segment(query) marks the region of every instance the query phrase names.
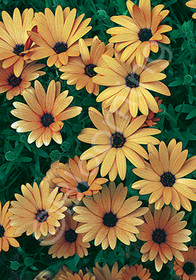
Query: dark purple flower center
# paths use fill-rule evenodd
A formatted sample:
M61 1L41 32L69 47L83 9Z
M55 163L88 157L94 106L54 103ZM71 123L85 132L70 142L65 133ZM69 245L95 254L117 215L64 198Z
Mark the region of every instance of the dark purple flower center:
M195 271L195 267L194 263L193 263L189 261L185 263L184 262L183 268L184 272L188 275L192 275Z
M164 187L172 187L173 185L176 181L176 179L174 175L170 172L164 172L160 177L160 181Z
M85 72L85 74L89 76L90 77L92 77L98 74L94 71L94 68L97 66L93 64L89 64L85 66L87 67L84 68Z
M152 32L151 29L145 28L142 29L141 28L138 34L139 40L143 42L148 41L149 41L152 36Z
M58 44L57 42L53 48L54 51L58 54L65 52L68 50L68 47L66 43L62 42L58 42Z
M105 213L104 217L103 218L103 224L108 227L114 227L116 224L118 220L118 219L114 213L110 212L109 213Z
M155 229L153 232L152 236L152 240L156 243L160 244L165 242L166 240L166 234L164 230L160 229Z
M4 225L0 225L0 238L2 238L4 236L5 230L3 226Z
M77 238L77 233L72 229L68 229L70 230L65 231L65 239L66 241L71 243L75 242Z
M133 72L129 74L128 75L125 79L126 81L126 85L131 88L135 88L139 86L140 78L140 76Z
M116 148L120 148L125 144L126 140L127 139L123 136L124 135L118 132L114 132L116 133L112 134L111 139L110 137L111 146Z
M8 79L8 82L10 86L15 87L19 86L22 80L21 77L17 77L13 74L11 74Z
M37 221L41 223L46 221L48 217L49 216L47 211L43 210L38 210L37 214L36 215L36 219L39 220Z
M24 44L18 44L14 47L14 51L13 51L16 55L20 56L24 56L24 54L20 54L24 51Z
M53 122L54 124L54 117L51 115L53 114L45 113L44 114L41 118L41 122L44 127L49 127Z
M82 182L78 183L78 184L77 188L78 192L82 193L88 190L90 186L89 186L87 182Z

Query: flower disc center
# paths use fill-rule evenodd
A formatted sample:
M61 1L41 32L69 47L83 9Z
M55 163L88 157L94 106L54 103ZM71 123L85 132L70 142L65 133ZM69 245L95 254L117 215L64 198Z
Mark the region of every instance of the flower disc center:
M46 221L48 217L49 216L47 211L43 210L38 210L37 214L36 215L36 219L39 220L37 221L41 223Z
M5 230L3 226L1 224L0 227L0 238L2 238L4 236Z
M135 88L139 86L140 80L140 76L133 72L129 74L128 75L125 79L126 81L126 85L131 88Z
M152 36L152 32L151 29L145 28L142 29L141 28L138 34L139 40L143 42L148 41L149 41Z
M76 241L77 237L77 233L72 229L65 231L65 240L68 242L72 243Z
M176 179L174 175L170 172L164 172L160 177L160 181L164 187L172 187L173 185L176 181Z
M90 186L89 186L87 182L81 182L79 183L78 184L77 189L79 193L82 193L88 190Z
M54 124L54 116L53 118L52 114L44 113L44 114L41 118L41 122L44 127L49 127L53 122Z
M156 243L160 244L165 242L166 240L166 234L164 230L160 229L155 229L153 232L152 236L152 240Z
M20 54L24 51L24 44L18 44L14 47L14 51L13 51L16 55L20 56L24 56L24 54Z
M8 79L8 82L10 86L15 87L19 86L22 80L20 77L17 77L13 74L11 74Z
M58 42L58 44L57 42L53 48L54 51L58 54L63 53L61 52L66 52L68 49L67 44L63 42Z
M118 220L118 217L117 219L116 215L111 212L107 213L106 212L103 218L103 224L108 227L114 227L116 224Z
M87 67L84 68L85 72L85 74L89 76L89 77L93 77L98 74L94 71L94 68L97 66L93 64L89 64L85 66Z
M194 263L190 262L186 262L183 266L183 268L184 272L188 275L192 275L195 271L195 267Z
M118 132L114 132L116 133L112 134L111 139L110 137L111 146L116 148L120 148L125 144L126 140L127 139L123 136L124 135Z

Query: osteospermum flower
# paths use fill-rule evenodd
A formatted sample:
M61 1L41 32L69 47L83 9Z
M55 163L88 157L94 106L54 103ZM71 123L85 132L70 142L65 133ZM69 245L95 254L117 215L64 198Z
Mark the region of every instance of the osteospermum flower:
M39 239L41 235L45 236L49 233L51 234L55 234L55 229L60 226L59 220L66 216L62 213L68 208L64 206L64 201L62 198L63 194L58 193L58 187L51 192L49 192L49 184L46 182L41 182L39 188L37 183L33 182L33 188L29 183L21 186L22 195L18 194L14 194L17 201L12 201L10 211L13 215L10 217L11 221L10 225L17 227L16 234L21 234L25 232L28 236L34 233L36 239Z
M8 200L2 208L1 201L0 204L0 253L2 250L7 252L9 249L9 245L13 246L14 247L19 247L20 245L16 239L14 238L18 236L15 233L16 228L10 225L10 218L11 214L8 209L9 207L10 202Z
M188 280L195 280L196 278L196 247L194 247L190 246L187 252L182 252L184 259L184 261L183 262L178 260L179 259L175 259L173 268L176 274L177 275L181 278L179 279Z
M82 239L84 235L85 234L76 233L76 229L79 225L80 224L75 221L74 221L71 215L72 214L66 213L65 218L60 221L61 226L57 228L56 232L54 235L48 236L41 241L41 245L44 246L52 245L47 253L52 254L52 258L58 257L56 258L61 258L62 257L67 258L76 254L81 258L88 255L88 250L86 249L90 247L90 244L87 242L83 242Z
M122 280L152 280L152 278L150 278L151 274L149 270L150 269L143 268L143 266L141 265L136 264L134 265L129 267L128 265L124 266L121 270L122 274Z
M31 61L29 58L29 53L31 50L33 45L28 36L27 31L29 31L33 28L33 24L32 24L34 13L33 9L25 9L21 16L19 9L15 7L13 14L13 20L10 16L6 11L2 11L2 16L3 22L0 22L0 60L3 60L2 65L3 68L8 68L13 65L14 74L17 78L21 75L25 62L27 63Z
M179 210L181 205L188 211L191 211L192 207L189 200L196 201L196 180L192 179L182 178L196 169L196 156L193 157L186 160L188 154L188 150L182 151L182 141L176 144L176 140L172 139L167 148L163 140L159 146L159 151L151 144L148 145L149 157L150 164L146 164L145 168L141 168L133 169L133 172L138 176L144 179L134 183L131 187L135 189L140 189L140 194L142 195L151 193L149 200L149 203L155 203L155 208L158 209L162 208L164 204L168 205L171 203L173 207L177 210Z
M87 128L83 129L78 137L81 141L95 145L83 153L80 158L83 160L89 159L87 164L87 168L89 171L102 163L100 171L102 177L109 173L109 177L111 181L114 181L118 173L121 179L124 180L126 175L126 158L133 164L138 167L145 167L143 158L149 159L145 150L145 149L138 144L146 144L149 142L156 144L160 141L150 135L160 134L160 130L152 128L141 128L146 119L146 116L140 116L130 124L131 118L129 114L121 116L118 112L113 114L107 110L103 110L103 115L91 106L89 109L89 116L91 120L96 127L96 129L92 128Z
M138 201L139 196L134 196L129 198L125 200L127 193L127 187L124 187L121 182L116 188L115 182L110 182L108 188L105 184L102 189L102 191L96 194L91 197L87 197L83 198L83 202L86 206L76 206L72 209L79 215L74 216L74 219L85 224L79 226L76 230L77 233L85 233L83 240L85 243L94 239L95 246L101 244L103 250L107 249L109 245L113 250L116 246L117 238L124 244L128 245L132 242L136 242L135 234L139 233L137 226L143 224L143 221L139 218L149 210L145 207L140 207L142 203L141 201Z
M38 32L30 32L31 38L39 47L35 48L32 54L31 59L36 60L48 57L47 64L50 67L55 64L55 66L59 68L62 65L67 65L69 56L79 56L79 47L77 41L89 31L92 27L88 25L91 19L87 19L82 22L84 15L83 14L76 18L76 10L75 8L70 11L70 7L66 7L63 11L60 5L56 8L55 16L49 8L45 8L45 15L41 12L35 14L35 23L38 28Z
M16 77L14 73L14 67L12 66L6 69L0 68L0 93L6 92L6 98L9 100L13 99L15 95L16 96L23 93L24 90L28 89L31 85L30 81L37 79L40 76L44 75L46 73L43 71L38 71L42 68L46 66L43 64L35 64L33 61L32 63L26 64L23 69L20 76Z
M50 144L51 138L60 145L62 142L62 137L59 131L63 128L63 121L72 118L76 116L81 113L82 108L77 106L67 108L74 98L71 96L67 97L68 93L68 90L64 91L60 94L61 88L60 83L53 80L49 84L46 95L43 87L39 81L35 81L34 88L23 93L23 96L28 105L18 102L14 102L13 104L16 109L12 110L11 113L22 120L15 122L10 126L18 132L27 132L31 131L28 137L28 143L30 144L35 141L38 148L44 144L46 146Z
M121 61L123 62L128 61L130 64L136 56L137 65L142 65L145 58L148 59L151 51L157 53L159 49L158 43L170 44L169 38L162 33L164 33L173 30L169 25L160 25L161 21L168 15L169 11L167 10L162 11L164 5L159 5L155 6L151 12L151 0L139 0L139 7L132 2L133 1L128 0L126 4L131 17L127 16L115 16L111 17L111 20L118 24L119 24L123 27L117 27L111 28L106 32L112 35L109 41L115 43L117 43L116 48L117 52L122 51Z
M70 58L68 63L66 66L62 66L59 70L65 73L60 76L60 78L67 81L67 85L76 85L76 89L79 90L85 87L88 93L92 93L98 96L99 90L99 85L95 84L92 79L92 78L98 74L94 70L95 67L100 66L103 62L102 55L105 54L112 56L114 52L113 44L109 44L105 46L105 44L99 40L99 39L96 35L92 42L90 52L84 40L82 39L79 40L79 47L81 56L76 58Z
M116 58L112 58L106 55L102 56L106 66L94 68L98 75L93 78L93 82L109 87L101 92L95 101L99 102L101 101L104 108L109 108L111 112L116 112L114 111L120 110L126 113L129 109L131 116L136 117L138 113L138 108L142 114L147 115L149 114L149 109L156 114L159 110L158 105L155 99L152 95L148 90L152 90L167 96L171 95L168 87L161 82L159 82L167 76L160 72L168 66L169 62L165 60L156 60L141 67L138 66L135 60L130 64L120 62L118 56Z
M122 278L122 274L120 270L118 273L118 264L119 263L115 262L111 270L111 272L107 264L104 267L100 267L96 262L96 267L93 268L93 271L96 278L96 280L121 280Z
M187 2L186 1L186 6L188 6L188 7L196 9L196 0L192 0ZM193 19L196 19L196 14L195 12L192 16Z
M161 270L164 262L165 264L174 257L183 262L184 260L183 253L182 255L181 251L187 251L188 249L184 242L187 242L191 240L189 236L191 233L191 231L183 228L187 225L187 221L181 221L185 214L184 210L178 213L173 209L170 208L170 206L166 206L163 210L160 210L148 211L144 216L145 223L139 227L139 233L137 236L139 239L145 241L145 243L141 248L140 252L142 253L142 261L145 262L148 260L152 261L155 260L155 267L157 271Z
M81 271L80 269L78 273L75 273L71 271L64 266L63 265L57 274L53 279L54 280L96 280L94 275L91 273L90 272L84 273L83 273L82 269Z

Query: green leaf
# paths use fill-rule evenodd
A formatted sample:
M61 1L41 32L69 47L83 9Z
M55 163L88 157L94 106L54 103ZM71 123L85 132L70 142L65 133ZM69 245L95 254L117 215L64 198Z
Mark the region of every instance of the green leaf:
M186 120L192 119L192 118L196 117L196 109L195 109L189 113L186 118Z
M10 267L11 269L16 271L17 270L23 265L17 261L10 261Z
M15 161L17 157L17 154L13 151L8 151L7 153L6 151L5 158L7 161Z

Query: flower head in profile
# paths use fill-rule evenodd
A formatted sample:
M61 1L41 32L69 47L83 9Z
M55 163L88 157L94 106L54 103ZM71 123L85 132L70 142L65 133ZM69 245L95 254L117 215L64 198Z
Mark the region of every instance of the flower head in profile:
M18 132L27 132L31 131L28 137L28 143L30 144L35 141L38 148L43 145L48 146L52 139L59 144L63 143L62 142L62 137L60 131L63 126L63 120L67 120L76 116L81 113L82 108L77 106L67 108L73 100L72 96L67 97L68 93L68 90L64 91L60 94L61 88L60 83L52 80L49 85L46 94L43 87L39 81L35 81L34 88L27 90L22 94L27 104L16 102L12 103L16 109L12 110L11 113L16 117L20 118L22 120L14 122L11 126L13 128Z
M0 201L0 253L2 250L6 252L10 249L9 248L10 245L14 247L19 247L20 245L16 239L14 238L18 236L20 236L15 234L16 227L11 226L10 221L10 216L12 215L9 211L9 207L10 203L8 200L4 205L3 207Z
M20 77L24 66L25 61L27 63L31 61L29 58L29 54L33 46L33 45L27 33L28 31L32 30L36 30L36 27L33 28L33 23L34 12L32 8L23 10L22 16L18 8L15 8L13 14L13 20L11 17L6 11L2 11L2 16L3 22L0 22L0 60L3 60L2 65L3 68L8 68L13 65L13 69L15 77Z
M141 67L137 64L135 60L130 64L120 62L119 57L121 56L117 55L114 59L106 55L101 56L106 64L100 67L96 67L95 71L99 74L92 79L97 84L109 87L100 93L96 100L98 102L102 102L102 106L109 109L112 112L119 110L126 114L128 110L132 116L132 117L136 117L138 113L138 109L143 115L148 115L150 109L153 113L157 113L159 110L158 105L156 100L149 91L150 90L160 93L169 97L171 94L167 86L160 81L167 76L161 72L168 66L169 62L165 60L156 60L147 64L145 62Z
M150 51L157 53L159 49L159 43L170 44L170 40L164 33L173 30L169 25L160 25L163 19L168 15L169 11L167 10L163 10L164 6L161 4L154 7L151 12L151 0L139 0L139 6L135 5L132 1L128 0L127 2L127 7L131 17L122 15L110 17L112 21L122 26L120 27L114 27L107 30L107 33L111 34L112 36L109 41L115 43L117 52L122 51L121 61L123 62L128 61L129 63L133 61L134 58L136 58L137 64L141 66L145 59L149 59Z
M39 70L46 66L43 64L35 64L35 62L31 62L33 63L25 64L25 65L19 77L16 77L14 73L14 66L10 66L10 67L5 69L1 68L0 69L0 93L6 92L6 98L9 100L13 99L15 95L16 96L23 93L24 90L28 89L31 85L30 81L37 79L40 75L41 76L45 74L45 72Z
M63 218L65 215L63 212L68 208L64 206L63 194L58 194L58 187L51 192L49 192L49 184L46 182L41 182L39 188L36 182L34 182L32 187L29 183L21 186L22 195L18 194L14 194L17 201L12 201L10 211L13 215L10 217L11 221L11 225L16 227L16 234L21 234L25 232L28 236L34 233L36 239L39 239L41 235L45 236L49 233L51 234L55 234L56 227L60 226L59 220Z
M54 257L60 258L62 257L67 258L76 254L81 258L88 255L88 250L86 249L90 247L90 244L87 242L83 242L82 239L84 235L85 234L76 233L76 230L79 225L80 224L75 221L74 221L70 213L65 213L65 217L60 221L60 227L57 228L55 234L43 238L40 244L44 246L52 245L47 253L52 254L52 258L56 258Z
M181 278L179 279L194 280L196 279L196 247L194 247L190 246L187 252L182 252L184 259L184 261L181 261L177 259L175 259L174 264L174 268L175 274L179 276Z
M96 35L92 42L90 52L87 45L83 39L79 39L79 47L81 56L74 58L75 57L70 58L68 64L60 68L60 71L64 72L60 78L64 80L67 80L67 84L72 85L76 84L76 89L79 90L85 87L88 93L92 93L98 96L99 90L99 85L94 83L92 78L98 74L94 70L95 67L100 66L103 62L102 55L105 54L112 56L114 52L113 45L111 43L105 46L105 44L99 40L99 39Z
M118 264L119 263L115 262L111 270L111 272L107 264L103 267L100 267L96 262L96 267L93 268L93 271L96 278L96 280L120 280L122 279L122 275L121 271L118 271Z
M140 195L151 194L149 200L149 204L155 203L155 209L161 209L165 203L167 206L171 203L173 207L178 211L182 205L187 211L191 211L192 207L190 201L191 200L196 201L196 180L183 177L196 169L196 156L192 157L187 160L188 150L182 151L182 142L178 142L176 145L176 140L172 139L167 147L163 141L159 144L159 151L151 144L148 145L149 156L149 160L150 164L146 164L144 168L137 168L132 170L138 176L144 179L136 182L131 187L135 189L140 189Z
M188 6L188 7L196 9L196 0L192 0L187 2L186 1L186 6ZM193 19L196 19L196 14L195 12L192 16Z
M121 269L122 277L121 279L124 280L152 280L152 278L150 278L151 274L149 270L149 269L144 268L140 263L140 265L136 264L134 265L129 267L128 265L125 266Z
M139 116L137 119L130 123L131 118L129 114L121 115L117 112L113 114L108 110L103 109L103 115L91 106L89 109L89 116L96 128L87 128L83 129L78 137L79 140L94 145L83 153L80 158L82 160L90 159L87 164L87 168L89 171L102 163L100 171L102 177L109 173L109 177L111 181L114 181L118 173L122 180L124 180L126 175L126 158L134 165L137 167L145 167L143 158L148 159L146 151L140 144L145 144L152 142L157 145L160 141L152 136L160 133L160 130L152 128L141 128L147 118L144 116Z
M84 15L83 14L76 18L76 10L75 8L70 11L70 7L65 7L64 11L60 5L56 9L55 14L48 8L45 9L45 15L41 12L36 13L34 21L38 28L37 32L30 31L31 36L30 37L38 46L33 50L31 57L32 60L36 60L48 57L47 64L50 68L54 63L57 68L68 63L69 57L79 56L79 49L78 40L88 32L92 27L88 25L91 19L87 19L82 22Z
M170 207L171 206L166 206L164 209L148 211L144 216L145 223L139 227L139 233L137 236L140 240L145 241L144 245L142 246L140 251L143 255L142 256L142 261L145 262L149 260L151 261L155 260L155 267L158 272L162 269L163 263L165 264L174 257L182 262L185 260L181 251L187 251L188 249L184 242L188 242L191 240L189 236L191 233L191 231L183 228L187 225L187 221L181 221L185 214L185 211L178 212Z
M83 202L85 206L76 206L72 209L79 215L74 216L74 219L79 222L83 223L83 225L78 226L76 230L77 233L84 233L83 241L86 242L93 240L96 247L101 244L103 250L107 249L109 245L113 251L114 250L118 239L123 243L130 246L130 242L136 242L135 234L139 233L137 226L144 223L140 217L148 211L148 208L144 207L140 207L142 203L141 201L138 201L139 196L134 196L126 199L127 191L127 187L124 187L121 182L116 188L115 182L110 182L108 187L105 185L103 186L102 191L96 194L91 197L87 197L83 198Z

